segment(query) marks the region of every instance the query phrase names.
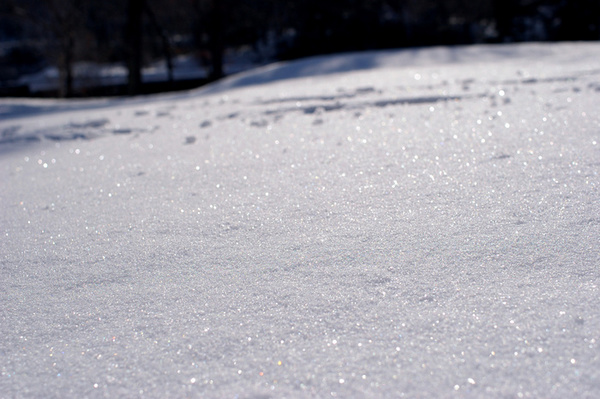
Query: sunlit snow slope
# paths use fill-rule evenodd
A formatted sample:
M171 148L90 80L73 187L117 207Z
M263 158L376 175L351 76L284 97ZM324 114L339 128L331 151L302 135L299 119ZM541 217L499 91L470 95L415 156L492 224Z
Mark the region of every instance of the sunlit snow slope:
M600 175L600 43L564 43L421 49L331 56L269 66L190 93L120 100L58 101L3 99L0 107L0 397L72 398L119 397L295 398L299 397L600 398Z

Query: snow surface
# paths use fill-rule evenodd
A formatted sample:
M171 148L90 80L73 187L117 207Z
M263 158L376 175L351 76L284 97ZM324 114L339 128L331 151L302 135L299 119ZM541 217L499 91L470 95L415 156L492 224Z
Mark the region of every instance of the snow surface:
M123 397L294 398L299 397L600 398L599 304L600 224L600 43L569 43L461 47L347 54L273 65L189 93L114 100L58 101L4 99L0 101L0 368L0 397Z

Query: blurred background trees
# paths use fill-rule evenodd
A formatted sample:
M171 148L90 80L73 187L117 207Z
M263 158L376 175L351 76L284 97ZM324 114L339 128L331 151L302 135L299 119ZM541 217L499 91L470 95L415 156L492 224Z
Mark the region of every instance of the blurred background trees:
M22 76L53 65L58 72L58 95L65 96L85 94L76 69L86 65L120 65L127 69L128 85L116 94L144 92L143 67L159 60L165 62L167 73L162 89L175 88L174 60L183 54L192 55L204 72L204 80L189 83L195 85L222 77L229 71L243 69L226 63L228 54L244 52L248 65L328 53L399 47L528 41L600 40L600 0L483 0L476 2L464 0L126 0L3 0L0 4L0 91Z

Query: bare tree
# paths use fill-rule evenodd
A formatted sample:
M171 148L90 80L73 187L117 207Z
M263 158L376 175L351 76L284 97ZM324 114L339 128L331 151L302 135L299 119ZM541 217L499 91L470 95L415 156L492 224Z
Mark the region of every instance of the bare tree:
M144 9L145 0L128 0L127 19L126 35L127 49L128 84L128 93L131 95L139 94L141 92L142 78L141 72L142 66L142 17Z
M14 14L36 27L40 31L40 36L44 37L47 44L43 48L49 59L56 62L59 72L59 97L70 97L73 93L73 84L74 76L73 67L76 56L76 47L79 39L85 35L84 13L82 3L75 0L42 0L34 2L25 0L7 0L11 6Z
M211 54L211 64L210 79L220 79L223 75L223 70L224 40L223 2L219 0L210 0L208 24L209 40L209 46Z
M155 29L160 39L163 55L165 58L167 66L167 72L168 82L172 85L174 79L173 75L173 71L172 50L168 35L164 27L160 23L157 17L150 4L146 4L145 11L149 18L152 25Z

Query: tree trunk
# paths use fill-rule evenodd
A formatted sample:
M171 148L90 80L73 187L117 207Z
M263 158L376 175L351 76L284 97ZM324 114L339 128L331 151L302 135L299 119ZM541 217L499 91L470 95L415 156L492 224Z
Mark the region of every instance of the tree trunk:
M212 0L211 4L209 26L209 47L211 55L211 69L209 78L212 80L216 80L224 76L223 69L224 39L223 24L223 0Z
M69 33L63 40L59 64L59 97L65 98L73 96L73 73L74 51L74 38Z
M128 47L127 54L128 78L128 94L133 95L141 93L142 79L141 73L142 65L142 16L144 8L144 4L145 0L128 0L128 17L126 34Z
M161 40L163 54L165 58L167 66L168 82L172 85L174 79L173 72L172 51L168 36L165 30L160 25L156 16L150 6L146 3L146 13L149 18L151 23L155 28Z
M511 27L512 23L512 19L514 16L514 5L512 0L493 0L493 9L495 17L496 24L496 28L498 32L500 42L514 41L512 37Z

